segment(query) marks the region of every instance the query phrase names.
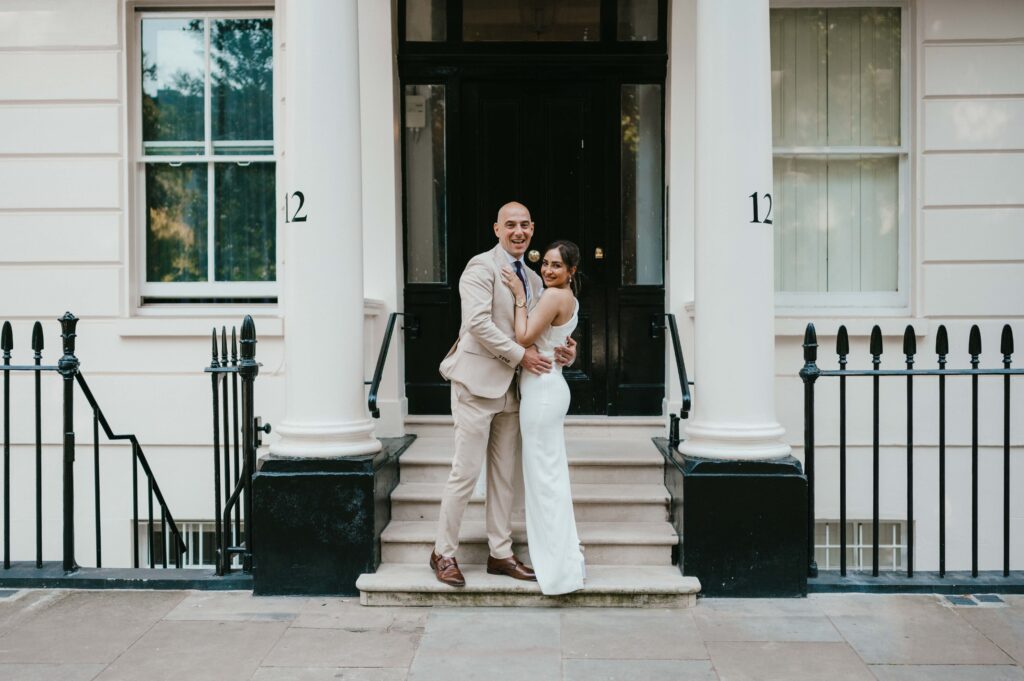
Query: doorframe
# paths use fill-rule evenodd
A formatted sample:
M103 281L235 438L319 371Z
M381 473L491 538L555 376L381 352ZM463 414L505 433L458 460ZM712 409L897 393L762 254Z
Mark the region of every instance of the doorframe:
M668 103L669 99L668 62L669 0L658 0L658 40L646 42L621 42L616 39L617 0L601 0L601 38L595 42L553 43L462 42L461 38L462 0L447 0L447 40L442 42L405 42L405 9L407 0L398 0L396 8L399 130L405 130L404 90L407 85L445 85L446 189L454 199L446 202L446 229L458 218L451 208L458 203L457 193L462 185L461 163L453 162L448 150L461 148L461 131L458 122L464 81L473 80L536 80L540 72L552 80L588 80L601 85L610 98L624 84L656 84L661 87L663 216L663 282L661 286L609 286L609 298L615 297L615 310L622 298L629 299L649 288L663 291L662 311L667 310L669 301L668 240ZM401 283L406 304L422 295L451 295L459 280L449 265L462 261L458 246L450 238L446 240L447 283L408 284L404 274ZM612 403L611 388L618 385L619 360L617 355L619 339L608 333L609 391L608 402ZM400 201L403 272L408 272L409 251L406 204L404 199ZM396 139L401 166L400 177L402 196L406 195L407 172L403 138L400 133ZM606 187L618 186L620 170L617 162L607 164ZM615 215L620 213L619 192L607 191L606 207ZM663 413L670 390L669 365L665 362ZM621 270L621 260L611 265ZM617 100L607 106L619 107ZM611 156L618 157L618 147ZM407 374L400 379L407 383Z

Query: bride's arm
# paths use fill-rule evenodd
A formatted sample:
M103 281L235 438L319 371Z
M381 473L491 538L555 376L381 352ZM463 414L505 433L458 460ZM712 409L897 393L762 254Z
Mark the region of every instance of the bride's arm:
M525 347L530 347L551 324L558 313L558 302L555 295L545 292L534 307L532 312L528 314L525 305L519 307L520 299L516 300L515 319L516 342Z
M558 312L558 306L557 295L550 290L544 290L531 314L527 314L526 303L527 299L523 283L513 272L511 267L507 266L502 268L501 275L504 282L512 292L515 300L514 324L517 343L527 348L533 345L542 332L551 324Z

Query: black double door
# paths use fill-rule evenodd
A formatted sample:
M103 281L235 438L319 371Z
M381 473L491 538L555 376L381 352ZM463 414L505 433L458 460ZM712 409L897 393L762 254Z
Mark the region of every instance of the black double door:
M437 373L437 366L458 332L460 312L458 278L469 258L496 245L493 227L499 207L512 199L528 206L536 226L526 263L539 272L540 263L529 256L543 255L545 246L558 238L574 241L582 252L579 326L573 335L578 344L578 359L564 374L571 388L571 414L618 415L661 414L664 391L664 346L659 334L651 333L664 308L663 286L630 287L621 285L623 239L619 216L619 102L617 89L604 82L463 81L449 111L450 123L458 123L448 140L447 158L449 170L448 286L406 286L406 311L416 317L420 332L406 342L407 392L410 413L449 413L448 389Z

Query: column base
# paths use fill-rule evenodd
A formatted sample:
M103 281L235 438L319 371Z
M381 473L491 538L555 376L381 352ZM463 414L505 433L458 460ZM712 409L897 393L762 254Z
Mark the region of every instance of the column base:
M358 457L375 454L381 450L381 443L374 435L375 424L370 418L361 421L349 422L341 424L333 423L322 424L301 422L295 423L286 420L274 426L279 439L270 444L270 452L272 457L305 459L316 458Z
M808 559L807 554L807 479L798 460L792 457L770 461L717 460L687 457L676 452L666 462L666 481L673 492L673 520L681 525L682 574L697 577L702 585L702 595L713 597L801 597L807 594Z
M356 580L361 574L374 571L380 563L380 536L390 519L390 495L398 481L398 458L416 436L382 439L380 451L374 454L328 458L319 456L305 458L269 456L261 459L253 481L254 507L254 595L357 595Z

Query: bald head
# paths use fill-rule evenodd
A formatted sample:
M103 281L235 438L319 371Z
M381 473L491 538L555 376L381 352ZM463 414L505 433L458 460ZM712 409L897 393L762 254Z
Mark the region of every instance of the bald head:
M526 219L530 220L530 214L528 208L523 204L517 201L510 201L499 208L496 220L497 224L503 224L509 213L510 212L517 216L525 213Z
M526 252L533 234L534 226L529 211L523 204L514 201L504 204L498 211L497 220L494 225L494 231L502 248L514 258L519 258Z

